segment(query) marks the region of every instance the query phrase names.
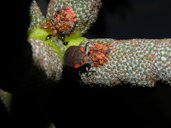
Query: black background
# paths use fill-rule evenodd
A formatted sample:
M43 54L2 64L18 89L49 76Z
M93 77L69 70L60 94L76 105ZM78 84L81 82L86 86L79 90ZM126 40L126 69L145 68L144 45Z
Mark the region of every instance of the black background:
M44 128L50 119L55 123L57 127L62 127L67 126L71 127L75 126L80 127L90 126L99 127L110 127L108 126L119 128L124 126L129 127L143 128L160 127L168 128L171 127L171 105L170 101L171 95L171 87L161 84L154 88L121 87L105 88L93 88L81 85L72 80L72 75L67 74L69 72L64 71L63 79L55 88L34 89L34 86L38 87L33 84L30 90L27 86L28 74L30 66L32 62L29 45L26 41L27 35L27 28L29 24L29 0L18 0L14 1L3 1L1 6L6 8L1 8L1 24L2 28L1 41L2 46L1 47L1 70L1 88L10 91L14 93L12 116L8 116L5 112L3 107L0 103L0 125L13 126L28 128ZM103 4L97 21L85 36L89 38L112 38L119 39L142 38L170 38L171 29L171 14L170 16L171 8L171 0L102 0ZM41 1L39 0L39 4L42 9L46 8L46 4L41 4Z

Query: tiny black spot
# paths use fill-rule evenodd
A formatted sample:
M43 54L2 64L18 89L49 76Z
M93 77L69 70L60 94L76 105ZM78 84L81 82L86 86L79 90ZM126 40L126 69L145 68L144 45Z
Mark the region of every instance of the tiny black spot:
M46 36L46 40L48 40L52 38L52 35L50 34Z
M68 45L68 42L63 42L64 45Z

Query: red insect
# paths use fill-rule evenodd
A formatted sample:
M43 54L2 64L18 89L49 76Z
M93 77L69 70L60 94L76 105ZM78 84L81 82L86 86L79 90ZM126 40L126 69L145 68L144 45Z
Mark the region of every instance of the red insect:
M65 53L64 58L64 65L72 67L77 69L85 64L86 64L90 63L90 59L91 60L87 54L86 53L86 52L85 48L78 46L72 46L70 47L69 47Z
M73 46L68 48L64 56L64 64L68 66L73 67L77 69L82 66L86 64L91 64L89 65L97 67L99 66L103 66L103 64L104 64L108 61L110 54L111 48L112 50L112 45L110 44L94 43L90 48L89 46L88 53L86 53L87 50L88 49L81 46Z

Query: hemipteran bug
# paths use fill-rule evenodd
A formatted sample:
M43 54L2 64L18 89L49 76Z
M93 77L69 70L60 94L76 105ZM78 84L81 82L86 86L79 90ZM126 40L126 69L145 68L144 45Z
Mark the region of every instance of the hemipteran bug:
M89 71L89 70L91 67L91 61L90 57L86 54L86 50L82 47L78 46L71 46L73 47L69 47L65 53L64 58L64 65L77 69L79 74L86 73L88 77Z

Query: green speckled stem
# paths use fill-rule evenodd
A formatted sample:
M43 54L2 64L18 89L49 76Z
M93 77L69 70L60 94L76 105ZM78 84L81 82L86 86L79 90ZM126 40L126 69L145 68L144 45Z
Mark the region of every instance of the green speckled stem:
M72 31L73 32L79 31L80 32L83 34L85 34L87 31L93 24L96 20L98 15L99 10L101 6L101 0L50 0L50 1L48 5L46 17L44 16L43 15L40 9L35 0L33 0L33 1L30 8L31 23L29 29L30 30L34 28L35 27L41 26L41 24L47 21L51 20L51 19L54 15L56 12L61 10L65 7L68 6L72 7L76 15L76 19L77 21L76 25Z
M29 29L30 30L41 25L44 21L45 23L45 18L42 13L39 7L38 6L37 2L34 0L33 0L31 5L30 8L30 17L31 21Z
M87 31L93 24L96 21L100 7L101 7L101 0L50 0L48 7L46 18L49 19L50 19L52 15L54 15L55 12L60 10L64 7L68 6L72 7L75 13L76 13L76 17L77 21L76 25L73 31L79 31L83 34L87 32Z
M58 82L61 78L62 72L62 68L63 68L61 59L60 59L53 49L46 44L40 40L36 39L30 39L28 40L31 45L32 49L32 53L34 62L35 65L41 69L45 73L47 80L52 80Z
M136 39L124 40L102 39L92 39L87 42L84 43L83 46L89 42L90 42L88 49L96 42L101 43L108 43L112 44L112 48L109 59L108 59L107 63L102 66L96 67L91 67L89 71L89 75L85 74L87 73L83 73L79 76L81 76L82 83L90 85L96 85L113 86L123 84L129 84L137 86L150 87L154 87L156 82L159 81L165 82L171 85L171 39Z

